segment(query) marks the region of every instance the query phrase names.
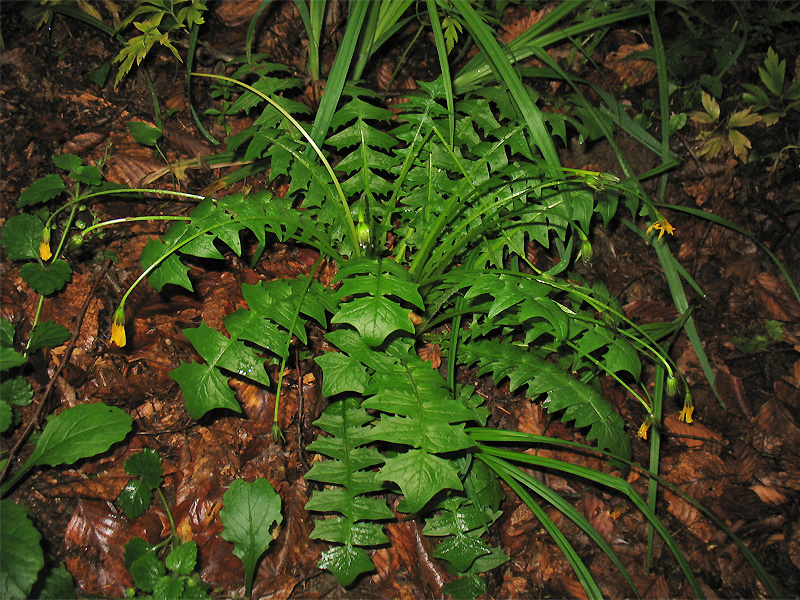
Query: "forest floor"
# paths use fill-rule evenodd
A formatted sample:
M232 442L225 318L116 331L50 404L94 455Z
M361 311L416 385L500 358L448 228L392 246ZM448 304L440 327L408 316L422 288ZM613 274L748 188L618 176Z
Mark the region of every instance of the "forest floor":
M222 330L222 317L241 305L240 283L308 273L317 256L313 250L275 243L253 270L232 256L221 265L196 260L189 274L197 292L138 288L127 304L128 344L120 349L109 342L112 316L123 291L141 272L139 256L147 241L164 230L148 223L125 226L89 243L71 260L72 283L45 301L42 315L80 333L72 344L34 355L30 378L38 394L70 350L69 362L57 378L49 410L97 400L122 408L135 418L135 433L124 445L75 467L39 469L13 491L12 499L28 507L51 560L65 563L82 595L122 596L133 583L124 565L124 544L135 535L157 543L170 526L158 501L140 519L127 519L113 502L128 481L122 463L133 452L153 447L164 460L165 492L180 537L198 542L200 574L223 597L242 593L242 564L219 534L222 496L233 478L267 477L284 500L281 530L258 568L254 596L268 598L414 598L438 596L441 583L450 579L415 521L390 523L385 528L392 545L374 552L376 571L345 590L315 565L324 546L309 538L315 519L304 508L313 487L303 477L314 458L303 449L319 432L311 425L325 406L314 361L297 359L286 374L279 422L287 441L275 444L271 435L274 393L263 388L234 382L243 415L209 415L198 422L191 420L170 371L196 357L182 330L202 322ZM667 208L663 211L676 230L667 243L706 296L689 291L693 314L716 377L717 399L705 378L692 347L682 336L671 353L690 383L696 408L692 425L678 420L679 400L665 407L660 473L715 512L737 533L791 598L800 585L800 310L779 270L756 244L736 232ZM51 154L73 153L90 162L106 159L104 176L111 181L136 186L147 177L151 186L168 189L174 182L156 153L132 140L125 123L134 120L152 122L153 98L136 70L116 89L89 84L86 73L118 52L116 44L80 22L56 17L51 29L34 29L16 9L4 7L0 124L2 128L2 220L15 213L18 194L35 179L52 172ZM796 281L800 281L800 212L786 208L800 201L800 156L795 148L776 161L745 164L730 155L701 161L690 151L694 133L687 129L673 148L685 161L668 176L667 203L704 209L732 221L773 251ZM665 546L656 541L652 568L646 566L647 522L619 496L544 472L538 477L572 502L616 549L645 598L691 596L684 578ZM582 597L583 591L565 558L527 507L507 490L503 518L492 536L512 559L491 575L492 598ZM593 276L605 281L634 323L663 322L677 317L656 253L626 227L594 230ZM736 546L705 517L673 493L661 493L657 511L686 554L708 597L760 597L764 592ZM162 149L170 162L215 153L191 121L182 68L167 51L145 62L163 110L170 110ZM539 404L482 380L492 425L582 441L582 433L551 419ZM201 68L222 73L225 59L240 54L249 20L243 3L221 3L209 12ZM291 3L280 3L257 37L258 49L302 70L301 26ZM627 597L630 592L608 560L575 525L550 510L551 516L579 551L607 597ZM20 281L18 266L3 255L0 315L16 323L23 336L33 319L39 298ZM190 204L148 198L106 201L91 208L105 218L144 214L186 214ZM650 444L636 435L645 413L609 381L604 392L627 420L636 462L647 464ZM606 146L563 150L564 166L613 171L617 168ZM398 88L413 87L413 79L430 79L436 55L421 52L400 73ZM178 184L187 191L211 190L226 169L188 169ZM751 138L796 140L796 121L752 128ZM625 89L613 91L636 104L655 94L653 81ZM755 72L765 53L743 53L737 73ZM395 67L389 55L369 75L377 87ZM602 47L609 55L630 41L628 31L617 31ZM205 87L198 84L197 112L215 106ZM225 137L224 127L202 116L218 140ZM253 188L270 184L263 173L244 182ZM319 352L320 333L311 331L309 353ZM657 160L641 156L634 164L642 172ZM634 474L628 479L644 494L647 480ZM600 459L570 455L568 459L601 466ZM784 56L800 56L800 42L781 52ZM248 124L244 118L227 121L234 132ZM14 433L1 439L3 451L14 445ZM625 151L640 154L627 139L618 140ZM241 185L215 191L220 195L241 191Z

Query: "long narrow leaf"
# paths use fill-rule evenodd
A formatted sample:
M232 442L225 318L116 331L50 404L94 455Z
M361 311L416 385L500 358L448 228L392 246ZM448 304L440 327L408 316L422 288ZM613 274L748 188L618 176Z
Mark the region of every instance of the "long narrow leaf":
M561 164L554 144L545 124L542 113L525 90L519 76L489 28L480 18L467 0L454 0L453 4L459 11L464 19L466 27L490 64L493 72L499 81L506 85L520 110L524 120L528 126L534 142L540 150L548 166L556 167Z
M601 549L618 569L638 598L640 595L634 582L612 548L602 537L586 518L564 499L550 488L516 466L496 457L483 455L479 453L478 458L484 461L497 472L500 469L505 469L509 475L551 504L582 529Z
M371 3L367 2L354 2L349 4L350 13L344 37L328 76L324 94L320 103L310 136L315 144L320 145L326 137L350 70L357 43L362 31L364 20ZM305 154L310 155L313 150L309 147Z
M454 143L454 123L455 115L453 91L448 58L444 36L441 26L435 0L426 0L431 25L434 35L435 44L442 74L442 82L444 85L446 103L448 111L448 134L447 138L451 145Z
M496 442L506 444L516 443L554 445L572 448L577 450L597 453L620 462L655 480L661 485L667 488L704 514L736 544L765 587L772 598L781 598L786 597L761 564L728 525L707 508L673 484L633 462L612 454L584 444L540 435L483 427L479 428L466 428L465 432L478 442L481 450L487 448L479 442ZM644 502L626 481L603 473L587 469L589 473L595 474L590 479L636 497L639 501ZM529 457L529 455L512 453L516 456ZM562 466L575 467L566 463L562 463ZM649 511L649 507L644 503L645 508Z
M499 475L526 504L545 528L562 551L575 572L589 599L603 599L602 593L582 560L564 535L556 526L543 510L520 484L516 476L519 472L515 473L505 461L498 460L490 454L481 453L477 456L482 460Z
M511 451L503 450L488 446L479 446L481 452L508 460L521 462L543 468L547 468L581 477L624 493L631 501L644 515L660 535L672 552L697 598L705 598L694 574L685 557L672 536L668 532L662 521L652 512L646 502L639 496L628 482L620 478L592 469L549 458Z

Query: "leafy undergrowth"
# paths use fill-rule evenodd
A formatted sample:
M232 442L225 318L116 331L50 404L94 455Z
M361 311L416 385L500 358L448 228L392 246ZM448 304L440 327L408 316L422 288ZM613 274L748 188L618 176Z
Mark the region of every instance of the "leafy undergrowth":
M178 538L197 544L197 568L203 580L224 597L244 593L244 566L224 528L223 497L234 479L267 479L282 498L283 520L269 551L258 565L253 592L255 597L433 597L451 577L435 535L458 530L446 517L465 513L467 503L443 507L443 518L426 532L416 521L402 521L396 505L382 507L387 545L369 553L376 570L346 590L316 566L337 531L319 534L309 510L337 499L318 494L328 482L319 456L337 457L335 444L314 442L321 429L343 439L345 409L326 412L319 358L346 344L312 323L305 345L278 352L290 366L269 365L263 379L283 382L278 424L285 440L278 444L273 435L274 394L257 385L231 380L239 415L207 415L175 381L195 382L221 375L196 363L200 336L231 330L230 315L258 302L257 295L274 280L312 275L319 254L289 243L273 243L252 269L230 252L223 263L197 258L187 262L194 292L168 287L161 293L140 285L127 301L128 343L123 350L108 343L108 332L122 292L141 272L139 258L161 227L135 222L82 249L83 260L73 263L72 284L43 304L42 318L79 331L69 365L56 379L53 406L101 401L126 410L136 425L129 443L75 469L39 469L12 496L29 509L51 564L64 563L83 593L121 597L134 583L126 566L125 545L136 536L156 545L169 528L170 514L157 502L139 518L130 519L111 505L130 482L125 462L145 449L154 449L162 459L163 488ZM692 387L696 409L692 426L677 419L679 404L664 407L661 474L720 515L749 546L786 590L798 589L800 562L800 431L795 416L800 406L800 309L771 263L738 234L676 212L668 215L677 235L669 245L707 294L693 308L726 412L706 383L701 365L689 342L679 337L672 355ZM134 80L115 91L84 85L83 72L116 54L111 44L70 21L55 20L52 33L35 32L19 19L3 39L3 216L10 214L20 191L49 170L52 154L76 154L88 161L107 159L105 175L113 182L136 186L143 177L162 172L155 185L168 190L172 176L152 150L134 141L126 122L153 112L145 87ZM708 208L742 227L778 253L792 274L798 275L797 213L785 209L798 192L797 166L784 156L771 171L764 165L743 165L730 156L699 163L684 149L685 164L671 176L668 196L674 204ZM687 596L690 591L668 549L656 541L653 569L646 569L647 520L616 495L556 471L538 470L534 474L553 491L567 499L616 551L643 597ZM492 574L493 597L582 596L584 592L569 564L531 510L508 488L490 541L513 559ZM473 368L459 373L457 383L475 385L493 427L581 442L601 436L594 428L574 429L526 398L513 373L549 364L539 357L505 354L488 340L471 345ZM595 230L593 268L635 323L669 322L676 318L656 256L630 230ZM707 594L747 597L763 594L734 544L685 500L665 490L658 510L684 549ZM193 128L181 80L174 80L169 62L155 63L155 87L163 105L178 112L166 129L162 148L171 165L214 151ZM607 558L575 523L548 506L547 513L581 555L607 597L625 597L631 593ZM20 280L19 267L3 256L2 316L24 327L34 321L37 299ZM645 412L610 377L603 379L603 395L627 423L634 460L646 465L650 446L635 434ZM106 202L98 208L106 220L133 214L186 214L195 206L145 197ZM217 8L218 33L209 40L211 59L240 49L245 32L223 5ZM617 169L606 146L562 151L564 166L607 173ZM300 27L285 6L259 44L292 62L284 44ZM630 85L630 71L615 66L614 92L637 102L651 94L646 76ZM49 370L63 359L63 349L32 356L34 386L47 386ZM537 455L603 470L604 459L561 449L539 449ZM610 66L637 41L630 33L616 31L603 58ZM203 189L224 173L187 168L186 189ZM217 138L250 124L245 116L219 121ZM434 342L421 349L421 357L439 367L442 349ZM323 263L316 280L329 287L338 279L334 268ZM405 386L438 385L408 371ZM645 497L646 480L632 472L627 479ZM264 175L245 180L252 190L268 186ZM544 252L529 259L543 268L553 257ZM398 480L408 501L414 481ZM290 331L294 322L284 314L276 324ZM277 193L287 193L291 182L278 180ZM429 79L421 65L409 79ZM458 422L461 405L451 407L450 421ZM84 53L66 53L69 44L79 44ZM536 10L506 16L532 19ZM490 375L511 375L494 386ZM358 326L358 314L341 318ZM362 424L354 407L352 428ZM240 186L224 192L248 193Z

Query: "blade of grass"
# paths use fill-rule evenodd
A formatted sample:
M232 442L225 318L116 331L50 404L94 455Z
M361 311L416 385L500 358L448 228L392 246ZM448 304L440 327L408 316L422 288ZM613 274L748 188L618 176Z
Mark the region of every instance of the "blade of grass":
M660 519L652 512L647 504L625 480L588 468L544 457L479 445L479 458L482 453L512 461L522 462L536 467L552 469L587 479L596 483L616 490L626 495L629 499L645 516L651 524L658 532L673 554L697 598L704 598L703 593L691 568L681 550Z
M772 598L784 598L785 596L761 564L726 523L704 506L674 485L630 460L585 444L545 436L514 431L492 429L487 427L474 427L463 430L476 442L497 442L505 444L521 443L526 444L540 444L561 446L602 455L635 469L643 475L653 478L661 485L667 488L704 514L736 544L765 587ZM638 498L632 487L623 479L597 472L609 481L609 486L626 494L631 493ZM522 457L530 457L526 453ZM480 445L480 450L485 447ZM626 485L629 490L625 490Z
M586 1L562 1L538 22L509 43L504 51L508 60L515 62L522 61L536 51L590 31L607 27L616 23L647 14L649 9L639 3L630 3L621 11L595 17L558 30L549 31L560 21L586 4ZM490 70L485 58L477 56L458 72L454 80L454 87L457 93L462 93L486 81Z
M666 372L662 365L656 364L655 383L652 401L652 408L655 419L655 424L652 428L651 433L649 461L649 470L657 475L659 473L661 440L660 425L662 421L664 384ZM648 524L647 533L647 554L646 565L648 570L652 569L653 547L655 536L655 529ZM655 515L658 486L656 479L648 479L648 506Z
M185 77L186 95L192 117L198 129L205 138L215 145L221 144L203 125L197 112L194 106L192 91L192 75L197 43L200 27L200 23L195 23L192 28L190 35L186 63L186 73Z
M586 518L564 499L551 489L517 467L499 458L479 453L476 457L482 460L496 472L503 470L511 477L551 504L582 529L598 546L605 553L620 572L635 594L638 599L640 595L633 580L611 547L602 537Z
M371 3L367 2L354 2L348 4L350 11L346 30L342 42L328 76L324 93L321 100L310 136L315 145L320 145L324 142L350 70L357 43L361 33L366 15ZM313 148L307 148L306 153L308 156L313 152ZM355 245L358 254L357 240L354 236L352 241ZM348 220L352 221L348 208ZM353 224L353 233L355 236L355 228Z
M442 75L442 81L444 85L446 103L448 111L448 139L451 145L454 143L454 123L455 115L453 91L445 39L439 18L437 7L435 0L426 0L431 25L434 35L434 39Z
M603 599L602 593L582 560L564 535L518 481L518 469L516 474L505 461L497 460L489 453L477 455L484 462L503 479L531 510L559 547L573 568L578 579L586 592L588 599Z
M248 64L252 65L252 47L255 33L255 29L260 18L265 9L271 4L272 0L262 0L252 17L249 24L246 36L246 43L245 50Z
M553 167L560 167L560 161L554 144L548 131L541 111L533 101L525 89L519 76L505 53L486 24L477 14L467 0L453 0L453 4L463 17L465 25L488 62L498 81L507 86L528 127L533 140L543 156L546 164Z

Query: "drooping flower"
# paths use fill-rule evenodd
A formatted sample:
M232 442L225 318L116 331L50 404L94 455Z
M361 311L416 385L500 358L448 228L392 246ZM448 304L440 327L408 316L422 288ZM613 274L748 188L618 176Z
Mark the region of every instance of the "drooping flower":
M684 400L684 405L679 415L679 420L683 421L690 424L693 422L693 417L694 407L692 395L689 393L687 393Z
M649 417L644 420L638 431L638 436L643 439L647 440L648 431L650 426L650 419Z
M43 261L47 261L52 257L52 253L50 247L49 242L43 240L40 245L40 257Z
M44 262L52 258L52 253L50 247L50 227L45 227L42 233L42 237L40 245L40 257Z
M659 230L658 240L660 240L665 232L671 235L674 235L674 227L663 217L659 214L658 220L649 226L646 232L649 235L652 230Z
M111 342L120 347L124 347L126 343L125 322L124 305L123 303L115 312L112 324L111 335Z

